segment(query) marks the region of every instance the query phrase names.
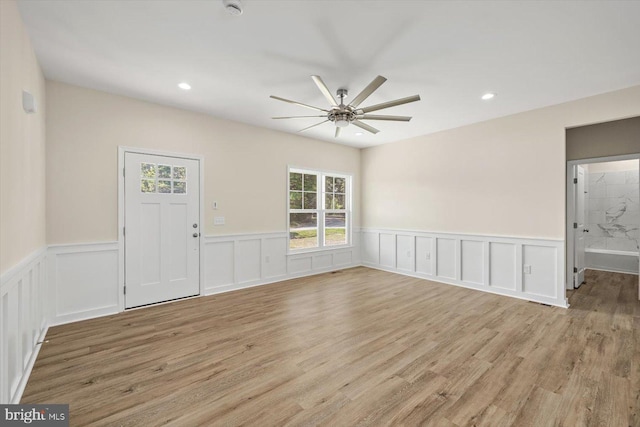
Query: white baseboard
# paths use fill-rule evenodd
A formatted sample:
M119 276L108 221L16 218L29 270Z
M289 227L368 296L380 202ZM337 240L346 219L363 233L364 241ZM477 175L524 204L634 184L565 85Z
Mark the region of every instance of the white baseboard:
M362 264L374 268L420 278L561 307L568 307L564 287L564 241L556 240L438 233L404 230L376 229L361 229Z
M18 403L20 400L39 350L39 343L45 335L48 327L46 304L48 300L47 289L47 250L44 246L27 257L21 262L2 275L0 279L0 403Z

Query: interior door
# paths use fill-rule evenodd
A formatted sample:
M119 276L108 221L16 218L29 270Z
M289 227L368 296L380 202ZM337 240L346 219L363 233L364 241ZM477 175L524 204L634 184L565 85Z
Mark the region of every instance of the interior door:
M125 218L124 222L125 256L125 307L129 308L200 294L199 262L200 230L199 218L200 206L199 193L200 173L198 160L126 152L125 157Z
M574 287L578 289L584 281L585 265L585 233L589 231L585 227L585 172L583 167L579 165L575 167L574 181L575 189L575 208L574 231Z

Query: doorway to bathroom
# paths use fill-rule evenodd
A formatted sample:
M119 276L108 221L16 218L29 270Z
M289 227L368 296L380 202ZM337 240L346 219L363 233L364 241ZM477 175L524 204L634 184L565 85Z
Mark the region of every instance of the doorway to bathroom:
M585 270L589 269L634 274L639 274L640 222L640 154L628 155L568 161L567 173L567 289L579 288L584 282Z

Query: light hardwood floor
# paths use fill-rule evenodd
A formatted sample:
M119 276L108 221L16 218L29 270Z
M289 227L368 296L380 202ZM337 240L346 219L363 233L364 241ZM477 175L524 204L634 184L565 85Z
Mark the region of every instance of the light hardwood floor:
M225 294L176 302L50 329L23 396L23 403L70 403L71 425L176 426L215 425L323 425L552 426L640 426L640 305L637 299L637 276L588 271L586 284L570 296L571 309L556 308L360 267L335 273L283 282Z

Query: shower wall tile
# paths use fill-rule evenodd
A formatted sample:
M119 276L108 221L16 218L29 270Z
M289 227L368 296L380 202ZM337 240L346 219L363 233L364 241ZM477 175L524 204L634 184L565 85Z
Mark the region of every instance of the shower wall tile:
M640 236L640 193L638 175L638 170L625 171L588 174L586 202L587 210L586 222L589 233L585 241L587 248L618 250L623 251L638 251Z

